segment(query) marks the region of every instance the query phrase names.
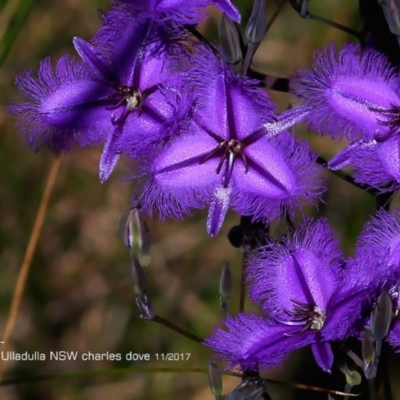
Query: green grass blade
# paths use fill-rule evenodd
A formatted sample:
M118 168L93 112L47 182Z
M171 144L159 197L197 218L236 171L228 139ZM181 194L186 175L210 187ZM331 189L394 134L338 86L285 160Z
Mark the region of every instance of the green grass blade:
M4 63L20 31L24 25L29 15L34 3L34 0L9 0L3 5L0 16L0 66Z

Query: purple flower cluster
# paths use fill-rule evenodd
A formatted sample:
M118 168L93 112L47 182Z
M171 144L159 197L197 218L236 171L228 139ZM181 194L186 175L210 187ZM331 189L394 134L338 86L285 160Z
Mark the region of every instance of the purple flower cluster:
M313 201L323 190L318 174L320 170L306 144L296 141L286 130L305 114L307 108L300 108L277 116L268 95L260 88L258 82L232 72L231 68L210 45L195 43L186 27L201 22L203 7L213 3L235 21L241 20L239 13L229 0L198 0L182 7L182 1L172 0L151 1L113 2L111 10L102 16L103 25L90 42L76 37L73 42L80 60L66 56L60 59L54 70L49 59L42 61L37 76L28 71L17 78L17 85L28 100L9 109L18 116L18 124L31 146L37 149L47 146L56 153L70 150L73 145L90 146L100 143L104 145L100 161L99 174L102 182L108 179L122 154L136 161L136 168L128 174L142 182L134 196L134 202L150 215L156 211L161 219L165 217L179 218L190 213L192 209L209 207L207 230L212 237L218 233L229 208L259 221L269 221L285 210L291 212L302 200Z
M291 238L285 237L281 243L273 242L262 248L255 254L248 269L248 278L250 285L250 298L262 306L263 316L250 315L241 313L224 321L228 331L218 328L214 334L205 340L205 344L213 349L221 360L230 361L229 368L238 365L245 371L277 366L294 350L310 345L316 361L324 371L330 371L334 360L331 344L353 336L359 339L364 335L375 301L384 290L388 290L393 302L393 314L387 339L394 346L400 346L400 324L398 320L400 279L400 212L390 214L382 210L365 227L359 238L355 257L345 260L339 248L338 242L325 219L315 221L304 220Z
M330 135L334 140L347 139L350 143L329 161L328 168L336 170L352 165L355 182L385 192L400 188L400 79L398 71L378 51L351 44L337 52L332 45L315 54L313 69L299 71L292 81L292 91L304 104L277 115L269 94L261 89L260 81L252 79L251 60L265 32L265 2L255 1L250 27L246 30L247 44L240 40L236 25L242 17L229 0L113 0L110 10L101 14L102 26L90 41L74 38L73 43L79 58L64 56L53 66L50 59L43 60L36 75L29 71L18 76L15 82L27 100L10 107L10 112L17 116L17 125L35 151L46 146L57 154L70 151L74 145L83 147L104 144L98 171L102 182L109 179L122 154L131 162L130 178L138 181L133 197L134 209L163 218L182 218L196 209L208 208L207 229L210 236L217 235L230 208L246 220L266 225L284 213L289 219L302 202L315 203L325 188L319 176L321 162L306 144L295 139L288 129L304 118L311 130ZM229 362L228 368L238 365L245 371L277 366L294 350L310 345L318 366L330 372L334 359L334 343L353 337L363 340L372 337L378 355L381 340L385 339L396 348L400 348L400 323L397 317L400 306L400 212L380 211L365 227L358 240L354 257L346 259L339 248L339 242L325 219L305 219L278 242L266 235L263 246L252 254L246 271L252 300L263 308L261 316L242 313L225 319L226 330L219 329L204 342L222 359ZM205 17L204 8L211 4L226 14L222 20L222 52L201 36L196 27ZM147 294L138 304L147 305ZM137 271L142 268L137 259Z

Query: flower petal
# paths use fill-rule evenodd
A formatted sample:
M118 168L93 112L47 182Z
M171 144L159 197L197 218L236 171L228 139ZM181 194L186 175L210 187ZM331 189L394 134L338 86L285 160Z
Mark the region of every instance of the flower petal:
M274 243L261 250L253 259L248 271L250 283L250 296L256 303L262 303L264 311L271 313L280 319L288 320L287 310L293 310L293 300L312 306L317 306L323 313L328 314L328 304L342 276L342 270L343 256L339 248L337 240L325 219L321 219L316 222L305 220L295 232L292 240L286 239L283 244Z
M225 188L222 186L217 186L215 190L208 214L207 221L207 230L208 234L212 237L217 235L222 225L229 207L230 202L231 188L229 187Z
M115 144L113 139L113 135L111 135L105 144L101 157L100 161L99 170L99 175L101 183L104 183L109 177L113 171L120 157L120 153L115 150Z
M17 114L19 118L17 125L23 131L29 143L36 149L46 144L55 151L64 150L68 151L73 143L77 143L83 146L97 143L105 140L112 126L108 112L104 108L105 100L111 93L107 85L94 77L82 62L77 62L67 57L63 57L58 61L54 72L49 58L41 62L37 77L28 72L17 77L16 84L28 99L28 102L9 107L11 114Z
M396 352L400 352L400 320L397 318L394 322L393 320L393 325L391 329L387 338L387 339L390 344L390 345L394 347Z
M119 79L115 75L113 71L100 59L96 53L95 48L89 43L78 37L74 37L73 42L74 46L77 52L84 62L85 61L92 70L97 75L99 79L108 82L117 82Z
M312 351L315 359L318 365L326 372L330 373L332 366L334 358L331 346L328 342L323 342L317 341L311 345Z
M362 140L357 140L344 148L331 159L328 164L328 168L332 170L338 170L343 168L351 164L352 164L354 157L356 157L360 149L372 149L376 145L376 141L372 141L366 142Z
M310 152L307 144L297 142L287 131L274 138L262 138L244 150L249 161L249 169L247 173L242 161L238 159L234 169L233 179L239 190L233 193L232 202L232 208L241 215L252 215L254 219L268 221L278 216L284 209L290 212L303 201L315 199L323 190L322 180L317 176L321 170L320 166L315 163L315 156Z
M234 21L238 23L240 23L241 19L241 16L239 12L236 7L234 7L230 0L214 0L213 2L220 10L226 14Z
M239 364L244 369L269 368L277 366L282 363L291 351L304 347L312 343L316 340L316 336L315 332L310 331L299 334L294 334L299 328L275 324L264 318L253 315L239 314L234 317L228 317L224 322L228 331L217 328L214 334L205 340L205 345L213 349L221 360L230 362L229 369Z

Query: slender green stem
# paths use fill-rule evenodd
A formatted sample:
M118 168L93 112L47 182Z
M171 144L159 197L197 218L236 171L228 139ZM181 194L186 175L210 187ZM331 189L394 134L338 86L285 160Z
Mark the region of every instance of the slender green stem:
M14 43L26 21L35 2L34 0L9 0L1 11L0 16L0 66L4 63Z
M167 327L168 328L179 334L188 338L191 340L201 344L203 344L203 339L181 328L160 316L159 315L155 315L151 320L151 321L156 322Z

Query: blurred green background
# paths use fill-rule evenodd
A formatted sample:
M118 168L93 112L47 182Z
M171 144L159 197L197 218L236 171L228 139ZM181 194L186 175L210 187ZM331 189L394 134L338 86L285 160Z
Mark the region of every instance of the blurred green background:
M20 399L127 400L180 399L211 400L206 375L199 373L136 373L133 368L205 368L211 351L157 324L139 319L129 276L129 255L118 234L118 218L130 201L131 183L124 182L125 170L124 159L107 183L101 185L98 178L99 149L77 149L62 158L60 171L29 276L12 343L12 350L20 353L36 351L47 354L47 361L12 361L7 364L6 378L27 378L40 374L124 368L133 369L126 374L68 378L33 383L29 381L0 388L0 398L8 400ZM56 58L66 53L74 54L72 38L77 35L89 41L100 24L95 7L109 7L106 0L36 0L0 70L1 179L0 190L0 336L4 331L17 276L53 156L45 150L34 155L16 132L4 106L13 102L18 94L13 82L16 74L28 68L36 70L41 59L47 56ZM226 235L230 227L238 222L238 216L230 213L220 234L212 239L207 236L205 226L206 212L197 212L185 221L149 221L152 236L151 263L148 269L148 288L156 313L201 337L211 333L222 317L218 304L218 284L220 271L226 260L231 264L235 279L235 294L232 300L232 312L237 309L241 258L240 252L229 245ZM288 76L298 68L310 65L313 51L332 41L340 45L351 38L336 29L314 21L301 19L290 6L286 5L271 29L255 57L254 65L258 70L279 76ZM326 174L330 188L317 208L308 207L304 213L327 216L336 232L342 239L342 247L346 254L351 254L356 236L376 207L372 197L333 176ZM263 376L332 388L328 375L319 372L306 349L296 353L280 368L268 372ZM360 28L357 1L341 0L311 1L311 11L351 27ZM98 353L122 353L122 361L49 361L49 352L59 350ZM0 4L0 35L4 38L19 22L13 17L27 0L2 0ZM297 132L322 156L329 158L343 145L308 133L300 127ZM269 391L273 399L322 399L325 395L269 385ZM154 359L156 353L191 353L188 361L167 362ZM219 13L210 7L210 18L201 28L211 37L215 34ZM124 361L125 354L129 352L150 353L150 362ZM281 111L293 100L289 95L271 92ZM236 1L245 21L249 18L252 0ZM225 394L241 381L237 378L225 378ZM268 17L272 15L276 7L274 1L268 1ZM396 374L396 359L392 358L389 370ZM255 309L248 303L245 309Z

